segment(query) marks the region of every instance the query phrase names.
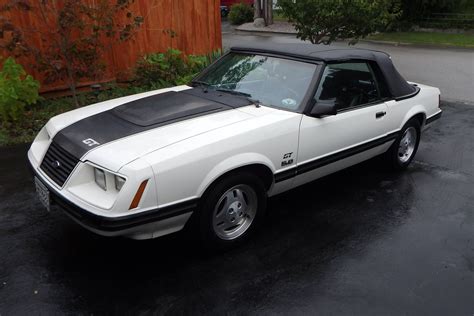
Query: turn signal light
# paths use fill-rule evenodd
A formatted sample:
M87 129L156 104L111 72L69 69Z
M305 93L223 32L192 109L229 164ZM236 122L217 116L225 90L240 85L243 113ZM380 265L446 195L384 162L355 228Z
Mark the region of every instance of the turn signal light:
M137 208L139 204L145 189L148 182L148 180L144 180L140 185L135 195L129 208L129 210Z

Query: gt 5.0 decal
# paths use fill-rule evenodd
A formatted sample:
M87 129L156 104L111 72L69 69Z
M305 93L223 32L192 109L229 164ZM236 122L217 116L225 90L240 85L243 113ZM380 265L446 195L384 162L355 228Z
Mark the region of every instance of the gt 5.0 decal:
M283 160L281 164L282 167L290 165L294 163L294 159L290 158L292 157L293 152L289 152L291 153L287 153L283 155Z

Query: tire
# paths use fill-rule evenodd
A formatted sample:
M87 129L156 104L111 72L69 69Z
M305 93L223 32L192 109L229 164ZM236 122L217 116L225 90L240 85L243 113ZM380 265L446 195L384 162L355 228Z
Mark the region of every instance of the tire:
M405 125L402 129L400 134L386 153L386 158L392 170L401 171L406 169L410 164L414 158L418 149L419 144L421 136L421 129L419 121L416 119L410 119Z
M261 222L265 212L267 200L267 196L265 188L261 180L256 176L250 173L236 173L219 180L208 189L204 195L198 211L198 232L205 247L213 249L226 249L237 245L245 241L254 233Z

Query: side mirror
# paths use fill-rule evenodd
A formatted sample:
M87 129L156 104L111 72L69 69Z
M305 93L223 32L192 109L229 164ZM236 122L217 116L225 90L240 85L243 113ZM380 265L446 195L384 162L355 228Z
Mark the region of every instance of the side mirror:
M330 100L321 100L315 103L310 113L311 116L318 118L320 118L324 116L335 115L337 114L338 104L338 102L334 99Z

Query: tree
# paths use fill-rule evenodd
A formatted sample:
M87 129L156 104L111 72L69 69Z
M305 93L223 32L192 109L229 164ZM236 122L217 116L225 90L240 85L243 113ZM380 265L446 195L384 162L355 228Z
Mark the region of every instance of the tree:
M93 2L72 0L54 0L48 1L26 0L11 0L0 8L0 12L12 11L12 14L20 14L26 12L35 17L38 22L36 26L17 26L5 18L0 19L0 32L9 31L12 35L10 40L0 46L10 52L12 56L33 55L35 59L34 67L44 74L46 83L65 82L73 95L76 105L78 105L76 88L81 78L99 79L103 75L106 65L101 61L104 54L114 43L129 40L143 21L142 17L136 16L128 9L133 0L116 0L115 2L108 0L97 0Z
M294 25L297 32L297 36L303 40L308 40L314 44L329 44L337 39L353 39L349 44L354 44L358 39L362 38L387 25L397 17L396 9L392 0L279 0L278 3L284 16L288 18Z
M263 8L265 23L266 25L270 25L273 24L273 0L263 0Z
M273 0L254 0L254 19L261 18L263 18L265 22L265 25L268 25L273 24Z
M254 0L254 19L261 18L262 14L261 5L261 0Z

